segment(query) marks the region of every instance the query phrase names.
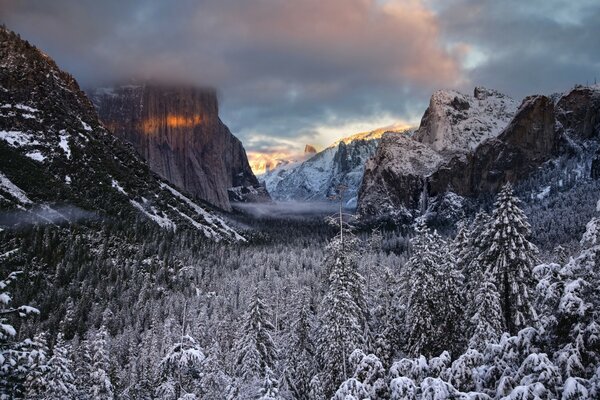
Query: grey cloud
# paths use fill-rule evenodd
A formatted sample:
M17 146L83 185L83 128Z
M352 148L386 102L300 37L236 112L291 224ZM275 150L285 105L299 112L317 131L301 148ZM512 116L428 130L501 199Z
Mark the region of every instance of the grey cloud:
M138 1L0 0L0 20L48 53L87 87L135 78L142 79L158 78L217 87L221 98L222 119L247 144L255 133L285 139L307 137L321 127L341 125L385 115L415 122L423 112L432 91L439 88L456 88L470 91L475 84L494 87L518 98L532 93L562 90L593 77L600 65L600 6L597 1L583 0L575 5L571 1L543 0L528 2L513 0L498 2L478 0L301 0L296 1L266 0ZM487 58L472 70L461 65L469 49L483 52ZM269 142L254 140L250 151L266 151Z

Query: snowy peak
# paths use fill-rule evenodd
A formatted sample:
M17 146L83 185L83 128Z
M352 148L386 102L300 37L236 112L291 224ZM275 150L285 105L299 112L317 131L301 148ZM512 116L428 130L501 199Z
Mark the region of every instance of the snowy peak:
M361 133L341 139L304 162L286 165L270 172L260 177L265 183L269 192L275 200L323 201L333 194L337 185L342 184L348 187L346 194L349 207L355 207L358 190L363 176L365 163L374 153L379 143L381 136L392 129L397 129L397 132L390 132L391 135L403 135L405 130L395 127L388 127L372 131Z
M433 95L420 127L412 140L383 140L373 160L369 160L359 195L358 210L361 215L369 217L391 216L410 220L429 209L435 209L434 214L447 206L455 211L461 208L463 199L474 199L494 193L507 181L514 182L527 178L547 162L562 157L571 157L597 145L589 142L600 137L600 91L595 87L579 86L563 94L550 96L537 95L526 97L518 107L514 101L493 90L476 88L472 97L452 91L438 91Z
M439 90L432 95L429 106L425 112L415 136L416 140L429 145L435 150L447 154L463 153L472 150L485 140L497 136L507 125L513 117L518 107L518 103L509 97L493 90L480 87L476 87L472 96L451 90Z

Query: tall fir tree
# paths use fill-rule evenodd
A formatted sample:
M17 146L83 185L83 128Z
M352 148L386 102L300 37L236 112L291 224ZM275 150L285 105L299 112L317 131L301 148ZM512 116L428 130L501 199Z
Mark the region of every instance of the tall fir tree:
M288 362L285 374L285 379L290 390L297 399L306 399L310 388L310 382L315 370L314 361L315 353L311 335L312 329L311 321L312 317L309 307L307 294L305 293L297 298L296 314L291 322L288 340L289 344L287 358Z
M15 284L19 276L23 272L17 271L9 274L7 278L0 280L0 398L15 398L21 396L25 390L24 386L27 374L32 366L33 362L31 357L37 349L32 345L32 341L28 339L22 341L16 340L17 336L17 331L12 325L10 317L25 317L30 314L40 314L37 309L27 305L17 306L11 306L12 299L11 294L8 290L8 287Z
M341 382L345 381L351 374L348 358L355 349L365 347L367 339L370 335L368 331L368 314L366 301L364 293L365 283L364 279L358 270L359 248L359 243L357 238L344 228L341 222L340 232L330 243L327 248L327 255L325 261L325 270L329 272L328 280L329 286L320 306L319 325L317 343L318 356L322 370L322 382L325 394L329 396L333 394Z
M262 377L266 368L275 369L278 353L272 335L274 331L274 327L271 321L271 316L260 296L257 288L254 292L251 302L243 318L240 336L236 344L236 359L237 375L247 380L257 379Z
M408 332L407 345L409 353L415 356L422 354L429 356L436 355L460 342L459 338L462 315L462 302L460 298L460 284L462 280L460 273L455 269L455 263L446 243L435 231L431 232L423 222L419 222L416 227L416 236L411 240L412 254L401 275L403 283L402 288L404 300L407 306L405 318Z
M70 359L70 345L65 342L62 333L59 333L53 349L53 353L48 362L49 371L46 378L47 382L47 387L45 395L45 399L50 400L72 400L77 398L77 389L75 385L75 380L72 363Z
M110 365L110 358L108 346L108 333L106 328L103 324L99 330L95 332L91 343L92 353L92 365L89 385L91 389L92 398L99 400L112 400L114 397L114 389L113 384L109 375Z
M532 271L537 261L537 247L528 240L530 233L530 226L524 213L519 207L519 200L514 196L512 184L506 184L499 193L491 219L482 235L481 247L484 251L478 256L478 261L484 271L493 277L493 281L500 295L500 300L505 326L510 333L514 334L519 330L534 323L537 317L533 304L532 291L535 285Z
M473 305L477 309L470 320L471 326L468 331L469 337L469 348L483 352L488 344L496 342L504 330L503 318L499 295L490 275L486 274L474 299Z

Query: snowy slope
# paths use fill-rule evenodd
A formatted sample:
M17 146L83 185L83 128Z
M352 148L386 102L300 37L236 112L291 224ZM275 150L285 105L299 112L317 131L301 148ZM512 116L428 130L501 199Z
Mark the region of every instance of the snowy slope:
M58 210L67 205L102 216L123 219L145 219L166 229L195 229L214 240L228 239L243 240L224 220L211 213L207 206L198 204L185 195L178 192L152 172L131 147L109 133L98 120L95 110L72 77L59 69L50 58L9 31L0 28L0 209L6 213L23 212L39 216L54 212L62 215ZM69 221L68 214L52 221Z
M365 162L373 155L386 128L374 131L356 134L340 140L303 162L284 165L260 177L265 183L272 197L277 200L290 200L313 201L325 200L334 193L337 185L342 184L348 187L345 196L348 207L355 207L356 198L363 174ZM390 133L402 135L404 131Z

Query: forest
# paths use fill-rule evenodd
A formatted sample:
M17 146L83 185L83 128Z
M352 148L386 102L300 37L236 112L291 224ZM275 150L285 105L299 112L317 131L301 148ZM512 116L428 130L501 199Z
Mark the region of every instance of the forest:
M462 220L453 234L441 234L420 219L409 232L364 229L348 220L313 218L278 220L242 218L241 223L253 228L247 244L212 244L190 232L165 232L141 220L131 226L117 220L92 221L63 227L36 225L17 232L3 232L0 328L2 398L77 399L347 399L575 399L600 397L600 340L597 255L600 250L600 219L594 217L580 228L583 233L579 245L537 247L524 208L539 217L545 206L526 207L507 184L487 212ZM537 217L533 226L545 227Z

